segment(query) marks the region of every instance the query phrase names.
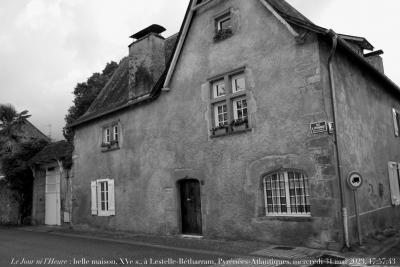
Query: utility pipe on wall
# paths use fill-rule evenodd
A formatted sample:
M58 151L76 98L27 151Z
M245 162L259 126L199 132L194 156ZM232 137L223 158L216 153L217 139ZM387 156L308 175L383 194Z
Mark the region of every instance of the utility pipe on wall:
M344 187L344 183L342 179L342 175L341 160L340 160L338 136L337 111L336 95L334 79L333 68L333 59L337 49L338 39L338 35L332 30L328 30L327 33L332 39L332 47L328 61L328 68L331 93L331 100L333 117L333 121L335 129L334 132L336 159L338 176L340 192L341 200L342 219L343 227L343 236L346 248L350 248L348 229L348 216L345 198Z

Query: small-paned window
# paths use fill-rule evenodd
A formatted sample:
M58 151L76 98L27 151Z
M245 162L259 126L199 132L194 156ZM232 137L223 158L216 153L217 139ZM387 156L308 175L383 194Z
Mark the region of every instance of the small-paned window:
M310 200L308 179L302 171L288 170L283 170L269 174L263 178L263 185L265 208L265 212L266 216L275 215L285 215L306 216L310 216Z
M227 105L224 103L220 103L222 104L216 104L214 108L215 108L215 122L217 126L227 126L228 124L228 116Z
M215 32L214 41L217 42L225 39L230 37L233 33L232 26L232 19L231 12L227 11L215 19Z
M243 70L242 72L224 75L225 76L211 83L212 85L211 100L213 115L213 127L211 130L213 136L217 136L229 134L235 132L243 131L249 128L248 117L248 105L245 76Z
M103 139L101 147L106 148L104 151L113 150L111 149L119 148L119 143L121 136L121 132L120 127L118 123L114 123L110 124L107 124L109 125L103 127Z
M115 215L115 199L114 184L114 180L110 179L104 179L102 180L91 181L91 185L92 215L104 216L108 216Z
M247 102L246 98L238 98L240 99L235 99L233 102L233 112L234 118L236 121L239 120L243 120L243 121L248 119L247 116L248 116L247 107Z

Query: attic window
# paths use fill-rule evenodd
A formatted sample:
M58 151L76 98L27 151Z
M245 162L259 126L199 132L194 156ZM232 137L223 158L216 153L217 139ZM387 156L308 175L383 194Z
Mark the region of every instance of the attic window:
M225 39L229 37L233 34L232 27L232 19L231 12L227 11L215 19L215 31L216 33L214 37L214 41L220 41Z
M103 141L101 147L103 148L102 150L103 152L111 150L118 149L121 137L121 133L119 124L118 122L114 122L103 126L102 131L102 137Z

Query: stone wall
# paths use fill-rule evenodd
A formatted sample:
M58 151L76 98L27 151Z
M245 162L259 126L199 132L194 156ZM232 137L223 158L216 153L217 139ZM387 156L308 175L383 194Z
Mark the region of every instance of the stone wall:
M391 225L398 224L400 217L400 208L391 205L388 169L388 161L400 162L400 138L395 138L392 112L392 108L400 108L400 99L398 94L389 93L394 88L385 82L365 67L360 64L353 58L339 49L335 55L334 64L334 78L336 93L338 118L337 125L340 153L342 165L346 204L349 214L349 225L351 242L357 242L357 233L354 208L354 195L346 183L346 179L351 171L357 171L364 177L364 184L358 191L358 201L360 206L362 233L366 235L377 230L382 230ZM326 103L330 102L329 80L327 66L327 60L330 50L329 42L321 40L320 45L323 78L326 98Z
M4 181L0 181L0 224L18 224L19 220L19 207L18 203L14 198L14 193L9 189Z

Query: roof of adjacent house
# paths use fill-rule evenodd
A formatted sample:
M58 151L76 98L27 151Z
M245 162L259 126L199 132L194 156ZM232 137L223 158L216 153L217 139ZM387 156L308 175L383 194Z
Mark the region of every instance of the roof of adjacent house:
M142 103L153 100L159 95L164 84L169 82L169 78L180 55L180 51L179 43L183 44L187 32L190 27L192 16L195 11L193 3L194 0L190 0L180 31L176 34L166 39L165 47L166 51L166 67L164 72L161 76L148 97L141 99L130 101L128 96L129 92L129 58L122 59L118 68L108 83L85 114L68 127L74 127L114 112ZM317 25L312 22L284 0L260 0L261 2L268 3L273 9L283 20L291 25L329 37L333 32ZM389 84L394 92L400 93L400 88L384 74L371 65L364 57L356 52L351 44L355 44L363 49L373 50L373 46L363 37L340 34L338 34L338 45L355 58L355 62L359 63L371 70L377 77ZM200 1L204 6L208 1Z
M51 163L55 161L61 161L67 158L71 153L73 148L72 147L67 141L64 140L62 141L55 142L50 144L45 147L32 158L28 161L30 165L41 164Z
M115 71L109 82L106 85L101 91L97 97L93 102L85 114L72 124L70 126L75 126L87 121L94 119L114 111L125 107L131 104L129 97L129 57L125 57L120 62L118 67ZM178 33L168 37L165 41L165 62L169 62L170 59L174 50L175 45L178 38ZM153 87L153 92L155 92L157 87L160 87L161 81ZM160 80L164 79L166 75L161 75Z

